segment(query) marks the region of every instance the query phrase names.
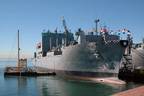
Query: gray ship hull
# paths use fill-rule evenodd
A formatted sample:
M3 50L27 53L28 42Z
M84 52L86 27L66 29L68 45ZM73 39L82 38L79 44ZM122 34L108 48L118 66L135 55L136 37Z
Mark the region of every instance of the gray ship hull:
M54 52L48 52L46 57L40 57L35 59L37 60L34 60L34 65L36 66L37 70L53 71L57 72L55 73L62 76L76 76L95 77L106 77L117 76L120 62L121 62L121 59L125 50L125 48L121 46L120 42L119 41L115 42L110 42L106 44L102 43L104 42L99 41L96 45L94 42L89 42L89 43L73 45L65 47L64 47L61 49L63 53L61 54L63 55L54 55Z
M132 63L136 69L143 68L144 68L144 49L142 48L138 48L136 49L132 49Z

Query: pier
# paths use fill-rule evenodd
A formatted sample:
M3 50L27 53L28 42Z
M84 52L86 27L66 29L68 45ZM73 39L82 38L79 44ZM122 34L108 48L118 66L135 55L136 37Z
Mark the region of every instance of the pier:
M4 76L54 76L57 74L54 72L47 72L37 71L31 68L24 68L12 67L8 67L5 69Z
M111 96L144 96L144 86L140 86L142 87L139 87L125 91L114 94Z

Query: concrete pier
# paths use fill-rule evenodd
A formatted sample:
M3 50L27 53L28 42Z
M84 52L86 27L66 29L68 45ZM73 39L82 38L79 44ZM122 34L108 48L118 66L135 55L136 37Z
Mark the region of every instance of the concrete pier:
M142 87L138 87L133 89L128 90L118 93L111 95L114 96L144 96L144 86L140 86Z

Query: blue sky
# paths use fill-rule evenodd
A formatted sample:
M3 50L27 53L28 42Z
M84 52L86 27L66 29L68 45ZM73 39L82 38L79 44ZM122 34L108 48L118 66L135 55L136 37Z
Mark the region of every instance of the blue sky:
M41 33L43 29L48 30L48 29L53 31L57 26L59 30L63 30L61 19L62 16L64 16L66 20L68 28L72 30L73 33L76 29L80 27L83 29L89 29L95 26L94 21L97 17L101 21L99 26L106 25L110 28L116 30L120 29L125 28L129 29L133 34L134 40L134 42L140 42L144 36L144 11L143 13L144 7L144 0L0 0L0 42L1 46L0 51L0 58L4 57L6 58L10 56L14 56L15 55L11 55L16 52L16 33L19 28L20 32L20 36L22 53L26 56L32 56L34 51L35 51L35 46L37 42L41 41Z

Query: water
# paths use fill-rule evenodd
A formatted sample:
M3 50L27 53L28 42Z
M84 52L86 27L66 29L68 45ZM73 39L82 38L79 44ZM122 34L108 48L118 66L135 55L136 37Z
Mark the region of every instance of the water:
M135 86L139 86L142 84L136 84L132 83L132 82L125 85L112 85L99 84L94 82L82 81L71 80L60 78L56 76L50 76L32 77L4 77L3 74L4 67L5 67L7 63L6 61L0 61L0 96L109 96L114 93L115 93L132 88L137 87ZM16 63L16 61L12 61L8 62L11 65L15 65Z

